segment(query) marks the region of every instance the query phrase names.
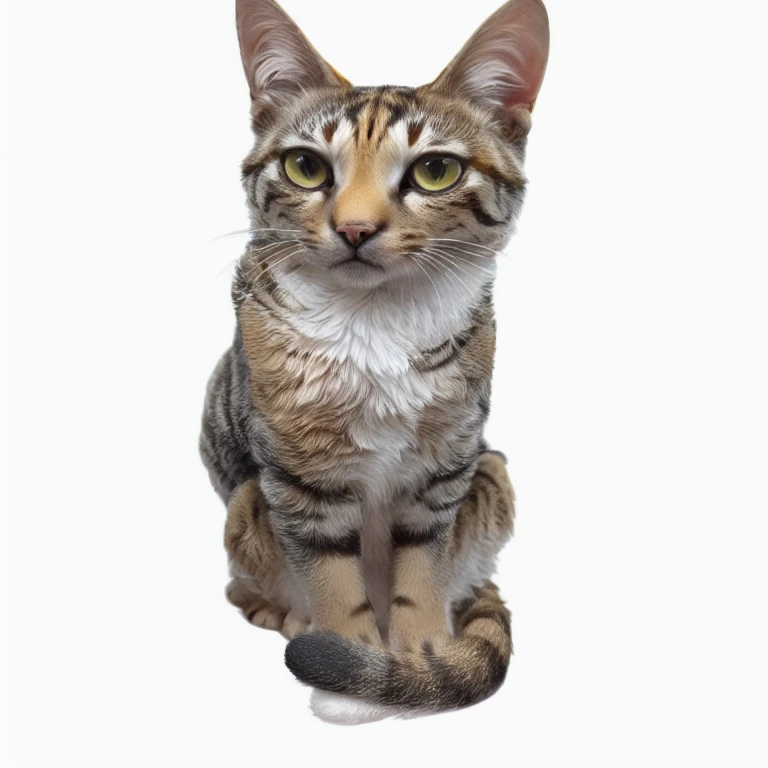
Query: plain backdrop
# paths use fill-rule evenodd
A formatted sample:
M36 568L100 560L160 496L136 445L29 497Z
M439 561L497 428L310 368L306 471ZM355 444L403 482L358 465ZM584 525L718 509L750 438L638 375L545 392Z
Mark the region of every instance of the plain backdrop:
M349 728L327 725L309 714L307 690L282 665L283 639L249 626L225 600L224 509L210 487L196 448L205 381L234 332L228 285L244 239L208 240L247 225L238 164L249 148L248 94L239 59L231 0L5 1L0 7L2 198L2 357L0 751L11 765L284 765L763 764L768 759L766 505L768 123L765 2L549 0L553 49L529 144L527 205L497 280L498 350L489 438L507 453L519 501L516 537L501 557L499 582L513 612L515 650L507 682L497 696L467 711ZM434 0L285 0L284 5L332 64L356 84L419 84L432 79L498 2Z

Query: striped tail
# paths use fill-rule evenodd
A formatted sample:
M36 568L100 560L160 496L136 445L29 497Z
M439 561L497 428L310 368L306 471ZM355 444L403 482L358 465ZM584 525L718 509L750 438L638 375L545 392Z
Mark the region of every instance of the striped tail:
M331 632L311 633L294 638L286 647L285 664L300 681L324 690L359 697L374 705L389 708L386 714L442 711L468 706L491 696L504 682L512 650L510 614L501 599L496 586L489 581L475 590L476 596L455 611L456 638L448 645L435 650L426 642L419 653L397 653L343 638Z

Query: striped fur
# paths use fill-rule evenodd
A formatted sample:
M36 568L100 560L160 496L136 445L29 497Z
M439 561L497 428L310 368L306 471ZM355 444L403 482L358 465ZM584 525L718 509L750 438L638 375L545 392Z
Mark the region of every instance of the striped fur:
M326 632L303 635L292 640L286 648L286 663L293 673L302 680L321 689L361 697L380 705L413 710L453 709L469 705L485 698L496 690L504 680L512 649L509 611L505 607L494 584L489 581L474 589L475 595L458 609L456 625L459 638L439 652L426 639L417 653L399 654L358 642L350 642L332 633Z
M491 581L497 553L511 534L515 500L501 455L489 451L481 434L488 416L495 344L492 294L496 252L509 242L526 188L522 164L532 105L543 75L542 51L546 52L546 15L538 0L511 0L497 12L434 83L420 88L351 86L315 52L292 21L270 0L238 0L238 27L257 141L242 167L254 235L239 264L231 292L238 322L234 342L215 370L207 390L200 449L214 487L228 507L225 540L232 577L227 596L253 624L280 631L290 639L285 662L301 681L379 706L428 712L468 705L492 694L503 681L511 652L509 614ZM460 159L464 174L447 192L429 194L414 185L408 170L418 158L443 153ZM314 192L296 186L282 167L286 151L310 151L329 168L328 183ZM335 228L364 221L368 238L353 246ZM483 66L495 73L492 87L478 82ZM505 89L504 73L514 62L515 70Z

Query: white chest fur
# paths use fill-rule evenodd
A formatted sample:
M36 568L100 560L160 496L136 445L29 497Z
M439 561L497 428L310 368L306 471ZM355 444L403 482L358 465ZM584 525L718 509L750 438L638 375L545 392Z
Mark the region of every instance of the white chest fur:
M298 277L286 276L285 286L304 308L293 313L290 321L300 335L313 341L314 354L338 365L336 380L337 397L359 405L358 416L349 426L351 436L368 458L361 463L359 479L372 497L382 500L388 496L393 484L410 474L419 420L425 408L439 396L435 374L423 374L412 367L411 360L422 351L437 346L466 329L476 297L447 281L424 285L414 281L405 288L358 290L308 282ZM482 287L477 283L477 298Z
M307 338L324 342L322 354L340 362L350 362L361 372L373 378L381 377L384 387L387 373L395 377L409 370L411 358L422 350L436 346L465 329L473 306L479 301L486 278L467 279L460 285L437 273L428 281L418 277L373 289L354 289L333 284L310 281L294 272L281 277L281 284L295 297L302 307L291 318L297 330Z

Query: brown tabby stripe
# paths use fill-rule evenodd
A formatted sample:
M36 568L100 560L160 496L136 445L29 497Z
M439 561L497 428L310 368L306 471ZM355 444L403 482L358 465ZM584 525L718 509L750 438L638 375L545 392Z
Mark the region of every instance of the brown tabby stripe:
M287 543L304 557L310 554L319 555L361 556L360 532L356 531L349 531L345 535L336 537L326 536L316 532L309 534L298 532L287 527L280 527L280 534L289 540Z
M468 706L490 695L503 683L512 649L509 613L499 597L497 588L489 581L475 592L475 596L457 615L457 626L460 633L455 642L436 650L429 641L422 643L422 653L401 655L348 640L329 632L316 633L297 637L288 644L285 657L287 666L303 682L327 690L361 696L382 704L432 711Z
M425 529L419 530L415 530L409 526L399 525L393 526L391 534L393 547L407 547L422 546L434 543L443 539L448 530L449 526L447 523L437 523Z
M366 601L367 602L362 603L353 609L349 614L353 617L359 616L368 612L372 612L373 608L370 602Z
M326 140L329 144L332 140L338 126L337 121L333 120L327 123L326 123L323 129L323 135Z
M408 126L408 143L410 147L414 146L420 137L423 131L424 127L424 122L411 122Z

